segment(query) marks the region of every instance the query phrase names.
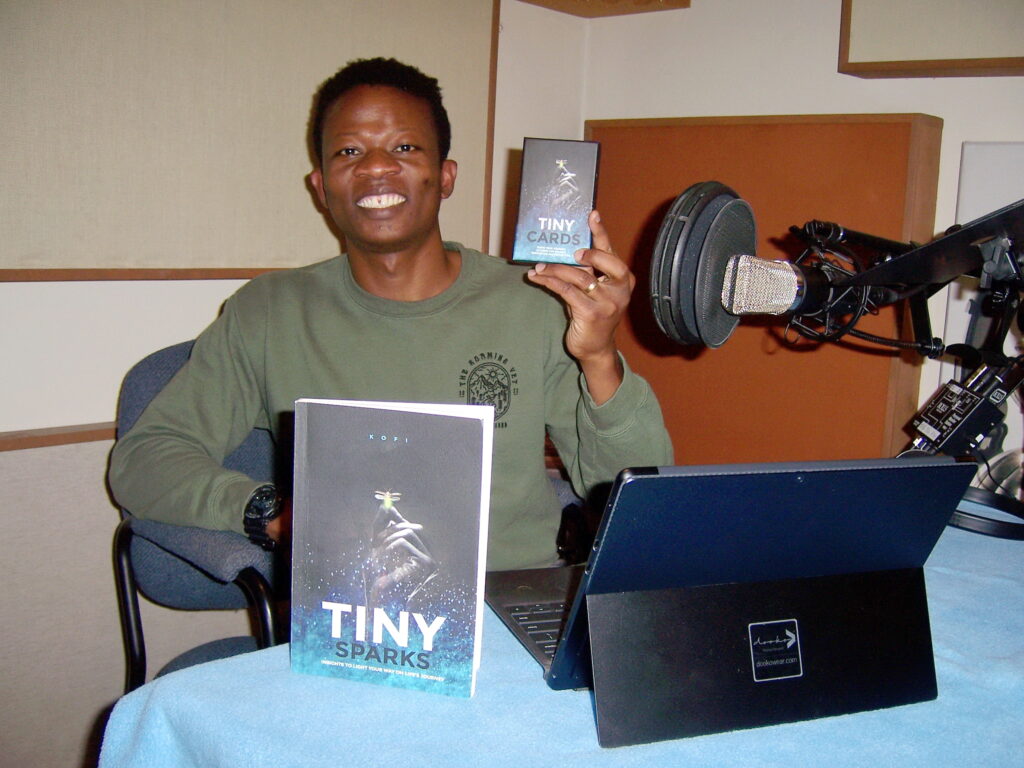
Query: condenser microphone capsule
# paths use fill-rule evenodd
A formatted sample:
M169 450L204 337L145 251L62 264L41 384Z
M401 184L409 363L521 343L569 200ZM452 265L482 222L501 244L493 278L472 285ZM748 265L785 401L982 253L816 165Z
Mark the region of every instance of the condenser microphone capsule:
M778 315L789 311L799 304L803 291L803 279L801 271L789 262L760 259L752 255L733 255L727 262L720 300L726 311L733 315L762 314Z

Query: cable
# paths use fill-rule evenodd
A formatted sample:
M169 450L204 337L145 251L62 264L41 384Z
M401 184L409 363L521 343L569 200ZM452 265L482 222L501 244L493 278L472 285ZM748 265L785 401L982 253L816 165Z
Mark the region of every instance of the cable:
M929 350L928 346L919 342L894 339L889 339L855 329L850 329L849 334L857 338L877 344L892 347L917 351L923 354Z

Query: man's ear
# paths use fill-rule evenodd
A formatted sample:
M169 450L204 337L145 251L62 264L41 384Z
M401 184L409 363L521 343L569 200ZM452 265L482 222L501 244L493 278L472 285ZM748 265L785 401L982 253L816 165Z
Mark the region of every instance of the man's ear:
M457 174L457 165L456 161L450 159L446 159L442 161L441 170L441 195L442 199L447 199L453 193Z
M328 209L324 192L322 172L319 168L315 168L308 176L309 182L315 192L320 204L324 210Z

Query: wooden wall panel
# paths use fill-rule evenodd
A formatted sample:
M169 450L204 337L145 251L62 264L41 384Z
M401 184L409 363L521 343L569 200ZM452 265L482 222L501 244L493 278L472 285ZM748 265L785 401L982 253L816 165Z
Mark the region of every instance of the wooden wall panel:
M903 428L916 409L920 362L874 346L806 345L795 350L783 344L784 322L768 319L743 322L725 346L715 350L677 346L660 335L649 307L648 277L651 249L663 216L673 199L692 183L714 179L728 185L753 206L758 228L758 256L787 259L799 252L787 229L813 219L833 221L851 229L898 240L925 241L932 236L942 120L924 115L828 115L587 121L586 138L602 142L597 204L617 249L630 263L640 282L618 340L631 365L651 382L660 399L680 464L890 456L909 440ZM888 337L897 334L898 310L892 306L862 321L858 328Z

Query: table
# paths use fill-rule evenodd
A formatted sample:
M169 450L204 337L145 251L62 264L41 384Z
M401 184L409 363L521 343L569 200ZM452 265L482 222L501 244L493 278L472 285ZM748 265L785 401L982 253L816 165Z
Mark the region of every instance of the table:
M745 766L957 766L1024 766L1024 542L1000 540L947 528L925 568L939 691L938 700L890 709L632 747L605 749L598 747L590 692L548 690L539 668L490 611L486 611L482 662L475 697L470 700L290 673L286 645L182 670L152 682L119 700L108 722L101 753L100 768L183 766L307 766L374 765L523 766L543 759L559 766Z

